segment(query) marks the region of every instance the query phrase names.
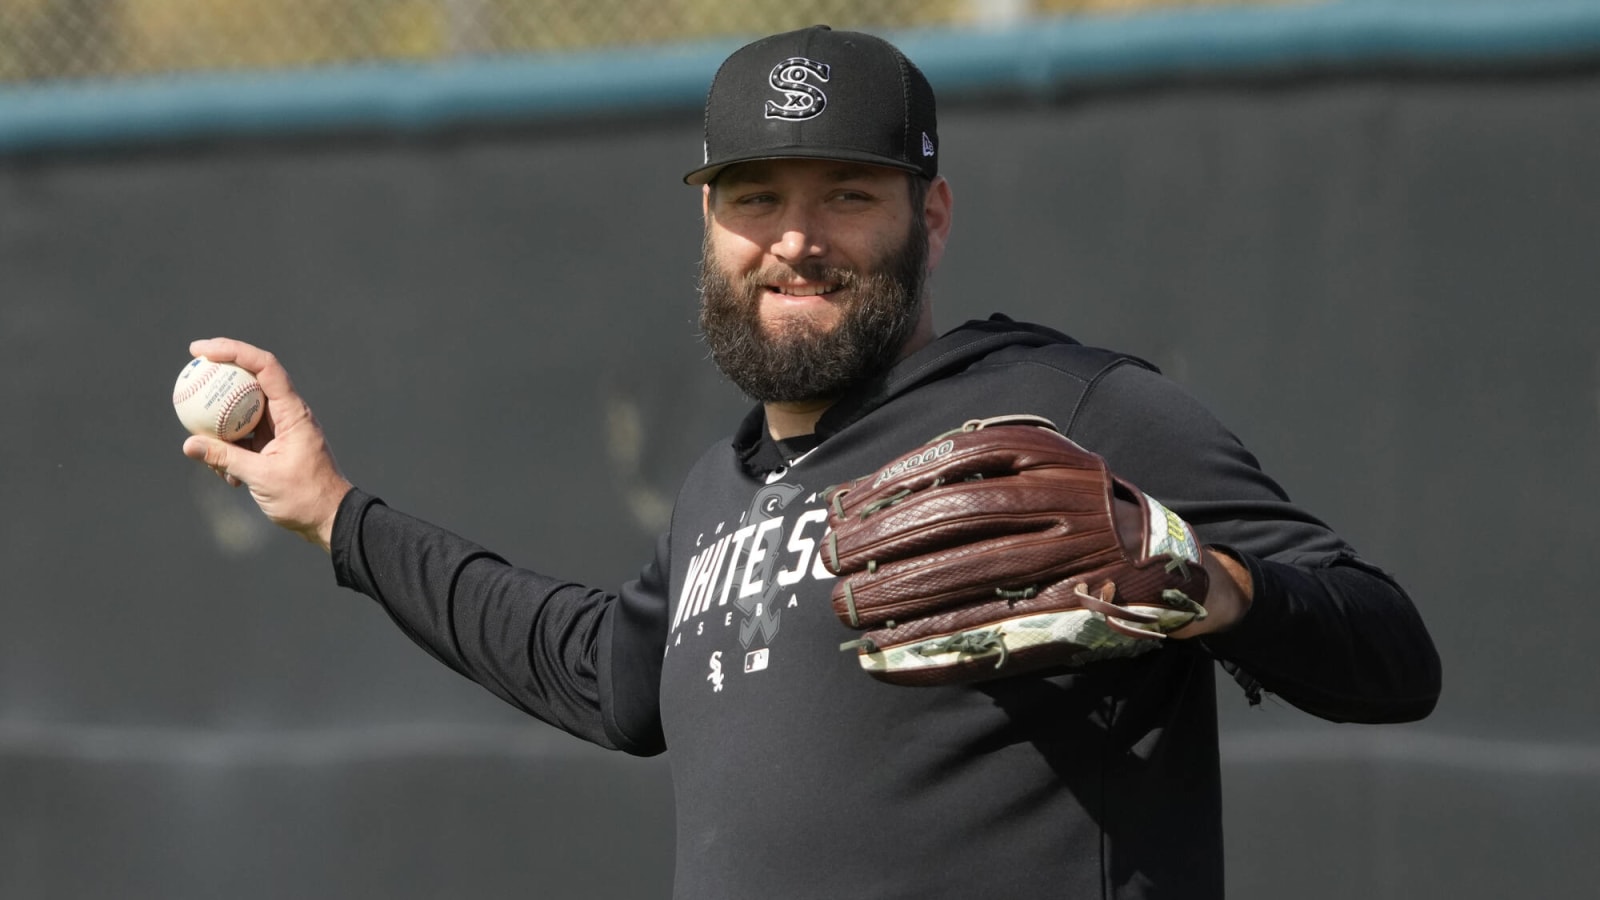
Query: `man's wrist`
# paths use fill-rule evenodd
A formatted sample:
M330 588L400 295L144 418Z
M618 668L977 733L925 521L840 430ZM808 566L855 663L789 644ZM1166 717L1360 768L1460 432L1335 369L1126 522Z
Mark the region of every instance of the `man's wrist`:
M1212 547L1202 547L1202 563L1208 575L1209 589L1201 604L1206 608L1206 617L1172 633L1173 637L1182 639L1223 632L1235 626L1248 611L1253 600L1253 579L1247 567L1228 552Z
M352 483L341 477L331 490L326 492L328 513L321 517L314 528L304 535L308 540L318 545L326 552L331 554L332 540L336 520L344 499L354 487Z

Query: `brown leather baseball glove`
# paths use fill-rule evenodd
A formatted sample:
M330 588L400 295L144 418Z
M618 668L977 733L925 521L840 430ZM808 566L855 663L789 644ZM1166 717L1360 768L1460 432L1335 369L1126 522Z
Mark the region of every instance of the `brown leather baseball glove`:
M1033 416L1006 416L970 422L895 460L877 473L828 489L831 532L823 562L838 578L831 599L841 621L868 633L843 647L858 649L861 666L880 680L911 686L968 682L1133 655L1155 648L1166 634L1204 616L1208 581L1195 535L1187 523L1135 487L1111 474L1102 458L1063 436L1048 420Z

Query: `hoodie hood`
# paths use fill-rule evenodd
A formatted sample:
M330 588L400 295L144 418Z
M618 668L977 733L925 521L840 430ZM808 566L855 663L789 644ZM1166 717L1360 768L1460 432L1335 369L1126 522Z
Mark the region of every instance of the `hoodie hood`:
M815 434L821 441L838 432L890 400L921 385L965 369L1001 349L1019 346L1035 347L1056 344L1078 344L1072 337L1047 327L1017 322L997 312L985 320L971 320L948 332L894 366L887 373L858 385L825 411L817 423ZM733 447L742 467L751 474L762 474L784 466L783 456L766 429L764 409L758 404L742 421L734 436Z

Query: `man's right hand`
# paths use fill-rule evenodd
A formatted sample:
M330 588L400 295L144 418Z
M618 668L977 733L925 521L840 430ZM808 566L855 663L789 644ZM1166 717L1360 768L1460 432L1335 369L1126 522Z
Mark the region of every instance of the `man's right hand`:
M293 388L289 375L271 353L246 343L224 338L194 341L189 348L192 355L236 364L255 375L266 399L265 412L253 435L231 444L218 439L192 436L183 444L183 455L205 463L232 486L244 485L269 520L329 550L334 519L341 501L353 485L340 473L320 427L306 404Z

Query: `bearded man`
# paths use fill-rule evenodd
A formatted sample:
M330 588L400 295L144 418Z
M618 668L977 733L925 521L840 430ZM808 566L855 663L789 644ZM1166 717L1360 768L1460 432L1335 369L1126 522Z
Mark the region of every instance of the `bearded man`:
M684 180L701 188L705 225L701 325L715 362L758 405L686 475L668 531L638 578L613 593L524 570L453 534L395 511L341 475L314 419L271 354L226 338L195 342L191 351L257 372L269 404L265 424L244 446L191 437L183 451L250 491L268 517L331 551L337 582L373 597L433 656L530 714L598 745L642 755L670 751L677 810L675 897L691 900L822 897L1222 897L1221 794L1213 675L1220 660L1253 699L1266 689L1315 715L1339 721L1398 722L1426 716L1439 693L1439 659L1415 609L1401 587L1289 499L1212 415L1145 362L999 316L936 335L926 284L951 235L953 193L939 171L933 91L917 67L884 40L818 26L762 39L735 52L716 74L707 102L705 160ZM1020 411L1043 416L1194 527L1208 586L1204 615L1150 653L971 684L908 688L867 678L839 643L853 634L831 610L826 488L878 469L889 456L973 419Z

